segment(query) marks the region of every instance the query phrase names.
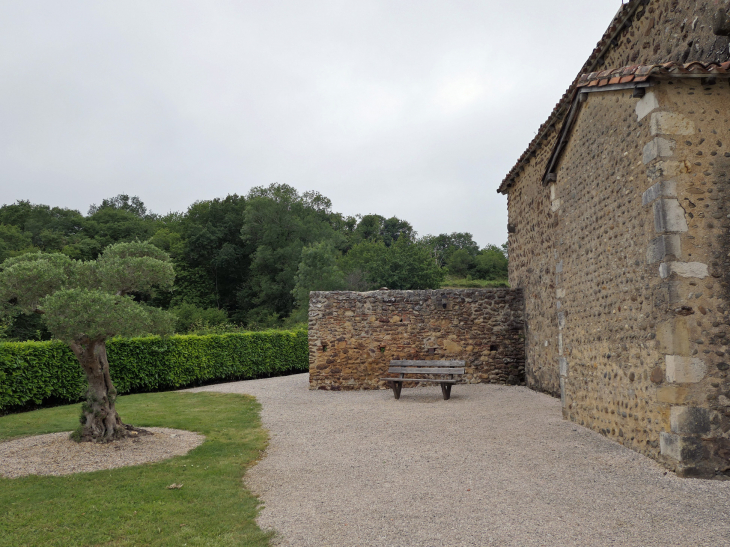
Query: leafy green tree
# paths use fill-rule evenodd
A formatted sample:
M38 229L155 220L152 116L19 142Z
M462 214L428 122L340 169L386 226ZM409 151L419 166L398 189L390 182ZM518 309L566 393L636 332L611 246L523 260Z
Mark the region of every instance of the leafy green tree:
M310 291L331 291L344 290L346 286L344 274L337 264L337 259L340 254L330 241L322 241L303 248L300 261L295 279L295 286L292 292L296 300L296 306L291 318L293 322L302 322L307 320Z
M381 233L385 217L374 214L369 214L361 217L354 230L353 235L355 243L358 243L362 241L378 241L382 240Z
M177 317L175 331L181 333L188 332L195 329L213 327L224 324L228 322L228 315L225 310L221 310L216 308L200 308L192 304L184 303L168 310Z
M80 240L88 239L84 217L76 210L32 204L28 201L20 201L13 204L0 206L0 225L13 226L21 232L23 238L30 238L30 244L23 251L40 250L46 252L58 252Z
M85 233L96 241L100 250L114 243L121 242L144 241L149 239L156 232L156 222L154 217L141 217L136 213L123 208L101 207L85 219Z
M177 246L169 243L177 274L174 296L171 302L174 307L186 302L202 308L216 308L224 310L237 321L243 320L238 303L238 292L245 284L249 274L250 256L241 238L246 200L243 196L232 194L223 199L216 199L197 202L190 206L179 222L165 229L180 233L181 245Z
M508 279L508 259L506 253L506 244L500 248L494 245L488 245L476 256L474 270L477 278L488 280Z
M352 232L352 238L354 244L364 241L376 242L380 241L389 247L401 237L405 237L409 239L414 239L416 234L411 224L406 221L393 217L387 219L380 215L371 214L362 216Z
M11 256L16 256L26 250L32 249L32 240L31 235L24 232L17 226L11 225L0 224L0 263Z
M147 293L154 287L170 287L174 279L174 271L167 254L150 244L135 242L109 246L96 261L76 261L63 254L32 253L8 259L0 267L0 301L6 313L41 313L48 329L54 337L67 343L76 356L89 381L86 401L82 406L81 425L75 434L76 440L102 442L122 437L135 428L123 424L115 408L116 391L111 379L106 351L106 340L115 336L131 336L156 333L163 334L171 333L176 317L172 314L137 302L129 295Z
M466 277L474 265L475 259L469 252L468 250L462 248L451 253L447 260L447 267L450 274L459 277Z
M415 238L416 234L411 224L394 216L384 221L381 231L382 238L385 245L389 247L401 238L404 238L410 241Z
M433 258L439 267L446 267L452 254L459 250L465 250L471 257L475 257L479 250L479 246L473 239L472 234L468 233L463 233L456 232L449 234L439 234L438 236L428 235L423 238L418 242L430 249Z
M140 218L147 218L154 215L148 212L147 208L138 196L130 196L126 194L120 194L114 197L103 199L101 205L91 205L88 212L89 216L95 215L101 210L106 209L119 210L128 212Z
M282 184L273 184L267 187L259 187L252 189L247 196L241 237L251 261L248 280L238 293L239 304L246 312L247 322L265 325L271 323L273 317L284 318L290 315L295 305L293 291L303 248L312 243L329 240L337 247L344 244L344 237L332 228L333 216L330 200L316 192L307 192L300 195L293 187Z
M385 287L396 290L434 289L439 287L444 277L445 272L435 264L428 249L422 245L416 244L405 237L401 237L392 245L388 247L382 242L364 241L352 248L341 260L342 271L347 275L356 272L362 272L370 290Z

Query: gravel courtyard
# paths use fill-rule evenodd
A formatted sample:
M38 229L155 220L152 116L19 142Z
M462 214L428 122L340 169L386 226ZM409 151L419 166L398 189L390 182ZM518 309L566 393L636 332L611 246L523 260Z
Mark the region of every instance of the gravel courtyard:
M272 437L267 454L247 475L246 483L266 504L258 521L261 527L278 531L277 544L289 546L568 546L730 546L730 482L679 479L653 461L561 418L560 401L524 388L487 385L456 385L449 401L442 400L439 386L405 389L397 402L390 391L340 392L308 391L308 374L285 377L223 384L190 390L244 393L255 396L263 405L262 418Z

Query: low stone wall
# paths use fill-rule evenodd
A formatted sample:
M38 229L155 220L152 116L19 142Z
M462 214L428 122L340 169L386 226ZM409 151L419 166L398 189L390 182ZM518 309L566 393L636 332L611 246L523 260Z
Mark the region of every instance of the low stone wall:
M309 335L310 389L336 390L381 389L388 387L379 379L386 374L390 361L403 359L420 360L454 359L466 361L466 383L481 383L523 384L525 368L524 333L524 298L521 290L505 289L478 289L448 290L349 292L314 292L310 294Z

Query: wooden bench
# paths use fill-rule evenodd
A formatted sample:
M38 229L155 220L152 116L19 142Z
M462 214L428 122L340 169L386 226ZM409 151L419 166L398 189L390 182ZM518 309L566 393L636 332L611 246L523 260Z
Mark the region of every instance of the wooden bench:
M396 400L400 398L403 382L434 383L440 383L444 400L449 400L452 385L459 381L454 375L463 375L465 371L465 361L429 360L392 360L388 370L388 374L399 374L399 378L381 378L381 380L388 382L392 388ZM441 376L441 378L425 378L424 375ZM414 378L409 375L422 375Z

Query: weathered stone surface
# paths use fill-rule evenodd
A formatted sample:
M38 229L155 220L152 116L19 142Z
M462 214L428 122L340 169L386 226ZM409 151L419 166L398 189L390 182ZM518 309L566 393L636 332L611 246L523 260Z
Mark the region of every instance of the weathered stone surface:
M709 414L708 410L704 408L685 406L672 406L670 416L670 423L671 431L676 434L699 437L709 434L711 429Z
M650 377L650 381L655 384L661 384L664 380L664 370L660 367L654 367L651 372Z
M688 231L688 226L685 217L685 211L679 204L678 199L659 199L653 203L654 221L654 225L656 233L673 232L684 232Z
M310 297L309 329L310 389L382 389L388 386L380 380L385 375L391 360L464 360L466 364L465 380L470 383L492 383L515 384L524 383L524 298L521 290L501 289L481 289L430 291L376 291L367 293L345 292L311 292Z
M696 383L701 381L705 376L707 372L707 367L705 363L702 359L675 355L666 355L666 377L668 382L673 383Z
M560 375L565 378L568 374L568 363L566 358L562 357L559 359L560 369Z
M652 264L663 260L669 256L679 259L681 258L681 240L678 234L661 235L649 243L647 250L647 263Z
M669 135L693 135L695 132L695 126L694 122L683 115L679 113L667 112L656 112L651 115L650 129L651 135L655 136L660 134Z
M660 277L664 279L674 274L676 274L682 277L689 277L703 279L709 276L709 270L707 265L702 263L696 262L685 263L683 262L668 262L660 265Z
M657 137L645 145L643 149L643 163L647 164L659 157L671 157L674 153L675 141L669 140L659 137Z
M677 192L676 188L677 184L675 180L664 180L666 181L661 181L648 188L642 195L642 204L646 206L650 205L655 200L660 197L670 197L677 198Z
M690 356L690 350L689 333L685 317L678 317L674 319L663 323L657 328L657 336L658 348L662 353L666 354L686 356Z
M691 437L687 437L665 432L662 432L660 436L660 447L661 455L680 462L694 461L702 457L703 453L702 443L698 439Z
M644 97L637 102L635 110L638 121L640 121L650 113L659 107L659 103L657 97L651 90L645 93Z
M688 390L686 387L672 386L665 386L657 390L657 401L664 403L675 405L682 404L687 400Z

